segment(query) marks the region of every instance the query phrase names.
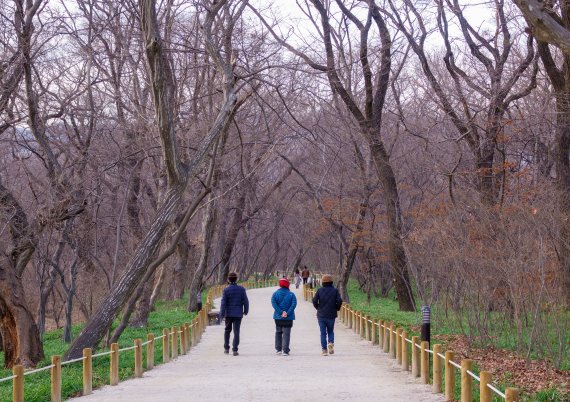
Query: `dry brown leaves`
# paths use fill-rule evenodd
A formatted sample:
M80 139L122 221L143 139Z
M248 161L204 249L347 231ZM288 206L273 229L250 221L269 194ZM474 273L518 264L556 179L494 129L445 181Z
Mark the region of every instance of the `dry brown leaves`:
M495 382L512 384L526 393L532 394L545 389L557 389L570 395L570 372L555 369L546 360L526 360L515 352L491 347L484 349L480 349L472 347L465 336L457 335L436 335L432 341L436 341L444 345L444 350L451 350L455 352L455 361L459 363L461 359L470 358L482 370L491 372L494 383Z

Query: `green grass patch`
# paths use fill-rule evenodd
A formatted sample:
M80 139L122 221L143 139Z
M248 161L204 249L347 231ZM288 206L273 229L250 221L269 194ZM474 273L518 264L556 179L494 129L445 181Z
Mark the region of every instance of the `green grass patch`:
M186 309L187 301L183 299L174 301L158 302L155 311L151 312L147 328L127 328L121 336L118 343L121 348L133 346L135 339L140 338L146 342L148 332L160 337L164 328L171 328L189 322L195 317L195 313L188 313ZM50 400L50 370L25 376L25 402L44 402ZM82 363L80 361L62 367L62 395L64 399L82 394ZM51 355L63 355L69 345L61 341L63 332L61 329L46 333L44 337L44 352L47 357L37 367L43 367L51 365ZM93 387L96 388L109 383L109 356L103 356L93 359ZM119 377L121 381L134 375L134 350L130 350L119 353ZM0 383L0 401L12 401L12 381ZM155 365L162 364L162 340L155 341L154 360ZM0 378L12 376L11 370L1 369ZM78 334L83 325L77 325L73 327L74 337ZM143 366L146 370L146 347L143 347ZM4 355L0 352L0 363L3 367ZM93 353L106 351L102 349Z
M405 312L399 311L399 306L393 291L386 297L371 297L370 302L366 293L360 290L356 281L350 280L348 284L348 291L350 299L350 304L353 309L363 312L376 320L383 320L395 323L395 328L402 327L408 332L408 336L419 336L422 318L419 305L416 312ZM495 314L492 320L496 334L496 346L503 349L516 350L518 340L513 335L512 329L505 327L505 319L499 314ZM447 317L443 319L435 319L441 312L436 308L432 308L431 334L451 335L462 333L461 328L454 317ZM522 401L558 402L567 400L567 395L563 395L559 390L550 389L541 391L532 395L522 395ZM461 399L461 377L459 369L455 369L455 383L454 392L456 401ZM479 400L479 383L473 380L473 400ZM570 356L566 356L561 369L568 369L570 365ZM507 387L514 386L507 381L499 387L503 390ZM411 344L408 344L408 361L411 362ZM432 374L433 356L430 356L430 377ZM479 374L479 367L474 364L472 372ZM492 401L504 401L500 397L495 395ZM568 331L566 340L570 345L570 331ZM445 375L443 375L443 387L445 387Z

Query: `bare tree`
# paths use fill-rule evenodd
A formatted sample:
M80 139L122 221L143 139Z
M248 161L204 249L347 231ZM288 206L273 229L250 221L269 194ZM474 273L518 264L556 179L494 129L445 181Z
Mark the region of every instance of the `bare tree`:
M539 53L547 74L553 87L556 104L556 148L555 155L560 212L564 217L561 222L558 255L562 269L564 295L566 295L566 303L570 306L570 163L570 77L570 24L570 1L566 0L541 2L536 0L514 0L526 19L533 34L539 39ZM562 54L561 60L557 63L557 59L552 53L550 44L561 50Z

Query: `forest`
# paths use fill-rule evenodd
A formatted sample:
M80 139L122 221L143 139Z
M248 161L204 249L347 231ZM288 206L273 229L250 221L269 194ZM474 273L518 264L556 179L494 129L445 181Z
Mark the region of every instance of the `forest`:
M33 368L44 358L43 339L45 332L63 327L63 341L69 343L66 358L79 357L83 347L99 347L116 341L127 326L144 327L157 300L186 300L187 311L196 311L200 294L211 285L225 283L230 270L243 277L265 278L306 266L313 272L332 273L347 304L349 280L371 299L395 299L401 311L418 311L422 305L431 306L435 321L450 323L473 344L492 345L506 333L523 357L547 359L553 367L568 370L570 314L570 0L271 0L2 0L0 4L0 342L6 369L18 364Z

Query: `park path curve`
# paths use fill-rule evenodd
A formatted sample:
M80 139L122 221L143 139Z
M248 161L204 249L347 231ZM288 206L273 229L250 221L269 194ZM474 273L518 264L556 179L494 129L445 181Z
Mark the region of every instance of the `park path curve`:
M431 387L421 384L408 373L402 372L399 366L376 346L362 339L338 321L335 327L335 355L321 356L318 326L313 306L302 298L301 289L295 290L297 297L296 319L291 334L291 356L282 356L274 354L274 323L272 319L271 294L278 288L249 289L250 314L242 320L239 356L223 355L223 326L209 326L203 335L201 342L190 350L188 354L144 373L143 377L120 382L118 386L106 386L85 397L78 398L78 402L99 401L170 401L344 401L428 402L443 401L443 396L431 394Z

